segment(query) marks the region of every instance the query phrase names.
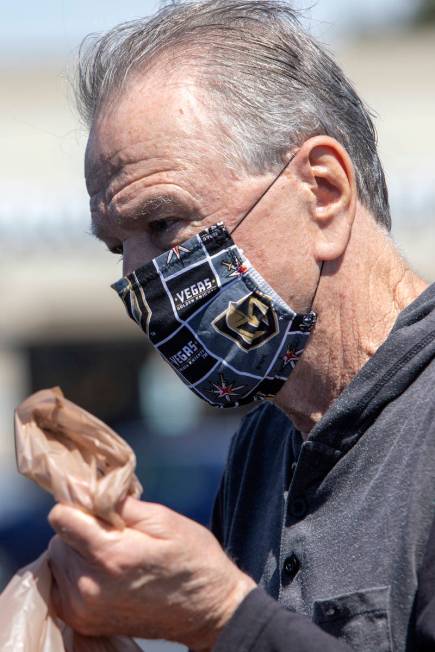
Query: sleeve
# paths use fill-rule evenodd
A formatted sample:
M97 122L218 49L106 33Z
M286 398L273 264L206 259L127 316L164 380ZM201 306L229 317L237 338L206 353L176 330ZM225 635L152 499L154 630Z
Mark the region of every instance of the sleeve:
M435 519L434 519L423 562L419 575L419 585L416 604L416 625L417 649L421 652L435 652Z
M307 617L288 611L264 592L260 587L252 591L241 604L221 633L212 652L351 652L351 648L344 643L324 632Z

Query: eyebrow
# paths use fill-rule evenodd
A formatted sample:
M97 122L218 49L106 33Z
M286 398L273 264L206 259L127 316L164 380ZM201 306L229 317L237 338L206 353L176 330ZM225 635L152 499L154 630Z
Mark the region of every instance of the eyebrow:
M169 211L176 211L177 216L184 217L190 216L195 219L196 212L182 200L171 194L164 193L146 198L138 202L138 208L123 217L119 216L116 220L117 223L127 227L132 226L137 228L145 222L149 222L154 217L153 221L163 217L169 217ZM107 219L96 222L97 221L91 220L91 232L97 239L104 240L111 237L107 230Z

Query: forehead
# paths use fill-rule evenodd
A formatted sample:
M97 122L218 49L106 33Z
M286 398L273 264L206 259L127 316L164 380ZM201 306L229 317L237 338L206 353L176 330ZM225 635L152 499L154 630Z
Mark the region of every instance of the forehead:
M183 158L186 163L201 157L200 151L211 149L213 141L211 120L206 104L206 98L187 73L171 77L163 70L131 79L121 93L99 112L91 128L85 158L85 175L90 194L96 191L107 179L128 164L144 159L168 159L168 166L175 159Z

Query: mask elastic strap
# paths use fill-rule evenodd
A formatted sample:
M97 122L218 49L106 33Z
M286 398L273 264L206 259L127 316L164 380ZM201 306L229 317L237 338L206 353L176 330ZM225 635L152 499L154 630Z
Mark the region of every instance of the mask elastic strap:
M318 291L320 283L320 279L321 279L325 261L322 261L321 263L318 281L316 287L311 304L310 311L311 312L313 312L313 307Z
M256 207L266 194L281 177L295 157L298 151L296 150L275 178L257 199L255 202L236 224L230 232L231 236L234 232L250 214ZM310 312L304 316L303 323L304 329L310 331L314 326L317 320L317 313L312 309L316 298L324 265L324 261L322 261L318 281L311 304Z
M234 232L250 214L256 207L266 194L274 185L283 174L296 155L298 150L291 155L291 157L284 166L279 173L270 184L257 199L255 202L242 217L236 224L233 229L229 232L231 236Z
M320 268L319 276L315 291L312 299L311 304L310 311L304 315L303 314L302 322L300 326L300 330L307 332L311 332L315 325L317 321L317 312L313 308L313 307L318 291L325 261L322 261Z

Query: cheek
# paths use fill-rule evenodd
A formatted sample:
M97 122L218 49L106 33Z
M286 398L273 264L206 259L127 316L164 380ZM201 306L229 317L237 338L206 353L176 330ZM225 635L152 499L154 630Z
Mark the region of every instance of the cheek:
M245 254L256 269L278 294L297 312L309 312L317 285L319 274L319 266L311 255L309 239L304 234L290 233L288 229L284 230L277 226L273 229L260 229L256 234L250 234L248 241L239 244L244 250Z
M137 233L123 241L123 274L126 275L132 272L162 253L156 246L152 244L148 235L143 233Z

